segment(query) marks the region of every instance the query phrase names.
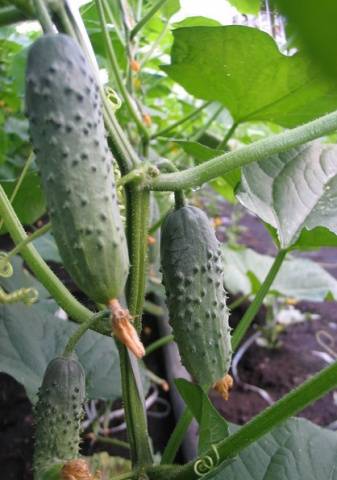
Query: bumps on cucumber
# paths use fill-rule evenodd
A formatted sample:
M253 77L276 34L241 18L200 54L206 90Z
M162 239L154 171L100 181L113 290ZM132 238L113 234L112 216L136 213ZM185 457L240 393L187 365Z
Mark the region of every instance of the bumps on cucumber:
M125 286L129 265L127 245L117 203L111 155L106 140L101 108L99 88L95 80L93 73L78 44L71 37L61 34L49 34L43 36L34 43L29 52L26 76L26 108L29 120L31 137L46 196L55 239L66 269L80 288L95 302L107 304L111 299L119 298Z
M206 214L198 208L191 206L184 206L169 213L162 226L161 247L161 260L163 276L163 282L165 286L170 319L175 339L184 365L200 386L207 391L210 387L225 376L229 369L232 351L231 346L230 329L228 323L229 312L226 306L226 293L224 289L223 266L221 251L213 229Z
M34 462L35 478L42 479L46 472L77 457L79 452L80 432L82 413L82 407L85 396L85 374L81 365L74 356L69 357L57 357L50 362L45 372L42 384L39 391L39 397L35 410L36 436L34 456Z

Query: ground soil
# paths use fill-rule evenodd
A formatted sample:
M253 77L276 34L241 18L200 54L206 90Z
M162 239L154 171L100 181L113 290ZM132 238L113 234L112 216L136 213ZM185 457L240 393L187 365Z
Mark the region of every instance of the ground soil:
M337 342L337 312L334 303L306 303L299 304L302 310L320 314L320 318L291 326L280 335L281 346L277 349L271 350L254 345L248 349L239 364L239 376L241 381L265 390L273 400L276 400L328 364L314 352L326 352L317 341L317 332L324 330ZM32 480L31 469L34 430L33 426L32 409L22 386L6 374L0 374L0 466L1 478L8 480ZM240 384L236 384L227 403L213 393L212 400L221 413L230 421L239 424L244 423L267 406L266 401L257 393L248 389ZM267 234L255 218L245 214L240 223L246 227L240 238L243 243L262 253L272 254L275 250ZM337 410L333 392L303 411L300 415L322 426L328 426L337 420ZM160 418L149 415L149 427L156 451L163 449L173 425L172 412L168 417ZM335 250L327 249L308 255L323 265L331 274L337 277L337 265L334 264ZM112 453L125 456L125 450L108 447L104 445L92 444L87 440L84 444L84 453L88 454L98 450L107 450ZM149 367L158 375L165 376L165 368L160 352L149 357ZM146 343L150 343L157 335L153 318L149 318L145 336ZM233 327L248 305L242 305L231 317ZM263 323L263 310L257 319L256 326ZM229 210L222 208L221 215L226 219L229 215ZM160 414L161 407L157 405L151 409ZM167 394L162 392L161 396L167 403L169 399ZM66 279L65 274L62 270L56 272ZM117 437L125 440L125 431ZM255 331L256 325L247 335L252 335ZM223 231L219 228L219 237L223 237ZM68 280L66 285L75 288Z

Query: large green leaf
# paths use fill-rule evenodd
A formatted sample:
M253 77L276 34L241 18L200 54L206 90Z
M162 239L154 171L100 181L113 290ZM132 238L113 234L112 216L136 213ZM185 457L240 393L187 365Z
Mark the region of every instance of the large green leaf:
M0 305L0 371L8 373L24 386L30 399L35 403L37 391L41 383L45 369L50 360L62 352L68 338L79 326L69 321L60 319L51 312L56 312L57 306L53 300L47 299L48 293L37 281L22 268L22 261L15 258L13 262L14 270L14 276L7 279L0 277L0 284L6 291L11 292L19 288L32 286L38 288L40 301L30 307L21 304L5 305ZM91 399L110 399L114 400L120 397L121 392L118 353L114 340L89 330L81 339L76 349L79 359L86 371L87 387L87 396Z
M331 296L337 300L337 280L332 276L318 264L308 259L296 258L288 258L283 264L271 288L271 290L287 297L291 297L300 300L316 301L319 302ZM252 272L258 281L262 283L266 276L272 264L274 259L267 255L260 254L250 249L245 249L239 250L224 246L223 251L225 265L224 272L226 288L233 294L241 293L250 294L252 290L252 283L247 273Z
M171 54L171 65L162 67L169 76L179 83L190 93L199 98L218 101L228 108L236 122L251 120L271 121L286 127L292 127L310 120L337 108L337 86L335 81L326 79L305 55L301 53L288 57L280 53L274 40L267 34L255 28L240 26L227 26L223 27L193 27L174 30L174 42Z
M261 0L229 0L229 4L230 3L240 12L246 14L252 14L257 15L259 12L260 8Z
M335 432L321 428L306 420L294 418L289 420L242 451L233 463L214 476L212 480L324 480L337 480L336 458L337 454L337 437Z
M175 383L180 394L196 419L199 424L199 454L201 454L208 450L212 445L218 443L229 435L228 425L224 418L217 411L210 401L207 395L203 391L200 386L191 383L184 379L177 379Z
M337 21L337 2L334 0L325 0L323 3L316 0L275 0L278 7L291 23L291 28L299 35L301 39L315 59L321 66L335 78L337 73L337 31L336 27Z
M294 244L299 237L303 229L311 230L317 227L327 227L333 234L337 233L336 211L337 205L337 145L323 145L318 142L313 142L283 153L273 156L263 161L250 164L243 168L241 185L238 191L237 197L242 204L268 223L277 229L281 247L288 247Z

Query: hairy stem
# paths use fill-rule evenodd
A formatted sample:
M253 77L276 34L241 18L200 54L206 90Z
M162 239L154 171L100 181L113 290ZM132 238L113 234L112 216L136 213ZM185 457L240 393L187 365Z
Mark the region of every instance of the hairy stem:
M337 112L333 112L317 119L306 124L284 132L253 143L233 152L226 153L195 167L176 173L161 174L157 178L149 179L143 187L153 190L175 191L176 190L198 187L205 183L238 167L246 165L253 162L262 160L274 155L333 132L337 129Z
M111 70L113 74L119 89L131 116L135 122L139 131L143 137L143 138L147 140L149 136L146 128L124 84L119 68L116 55L113 46L112 42L107 30L106 23L105 15L102 0L96 0L96 4L99 15L100 22L103 35L105 42L106 48Z
M259 310L262 304L264 299L271 287L274 280L282 265L287 253L287 250L280 250L275 258L273 263L265 279L261 285L253 301L247 310L236 328L232 337L232 347L234 351L236 350L244 336Z

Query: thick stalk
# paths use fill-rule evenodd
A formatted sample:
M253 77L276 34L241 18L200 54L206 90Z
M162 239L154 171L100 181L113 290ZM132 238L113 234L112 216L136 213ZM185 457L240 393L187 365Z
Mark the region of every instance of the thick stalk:
M135 325L139 333L141 327L141 315L143 306L145 286L147 238L149 199L149 194L129 185L126 189L127 199L127 235L130 260L130 269L127 287L127 303L131 314L135 319ZM141 388L138 383L140 378L139 371L139 366L136 360L132 360L126 348L118 342L120 361L122 388L126 422L132 462L135 467L142 467L152 463L152 456L147 427L146 415Z
M162 174L153 179L149 179L144 187L153 190L172 191L181 189L194 188L199 186L238 167L241 167L255 161L261 161L273 155L290 149L297 146L333 132L337 129L337 112L333 112L301 126L253 143L238 150L224 154L195 167L176 173Z
M210 105L213 102L206 102L189 114L177 121L173 123L164 129L157 132L151 136L151 139L158 138L156 137L164 136L172 130L175 129L180 126L197 116L200 112Z
M103 4L103 0L96 0L96 4L99 15L100 22L103 35L106 47L107 55L110 65L111 70L116 81L117 85L124 100L127 108L131 116L135 122L139 131L145 140L148 140L149 136L146 128L131 98L125 86L120 72L119 67L113 45L112 43L106 27L106 22Z
M130 33L130 38L133 39L137 34L151 19L164 4L167 0L158 0L153 6L145 15L135 26Z
M261 285L253 301L247 310L236 328L232 337L232 347L234 351L236 350L256 315L260 308L262 304L265 297L270 289L275 278L280 269L285 258L288 250L280 250L275 258L273 263L265 279Z
M44 285L56 301L76 323L81 323L92 317L93 313L76 300L73 296L51 270L41 257L33 245L28 244L21 249L22 256L39 281ZM0 184L0 216L4 221L5 225L15 244L18 244L28 238L18 218L3 189ZM98 325L95 330L103 334L111 336L111 329L104 328Z
M234 457L243 450L290 417L295 415L330 391L336 388L337 384L337 361L312 377L273 405L262 412L241 428L236 432L218 444L216 447L221 462L229 458ZM195 474L194 467L195 463L198 459L188 464L169 479L176 480L196 480L200 477ZM214 458L214 449L204 453ZM149 478L161 478L155 476Z

